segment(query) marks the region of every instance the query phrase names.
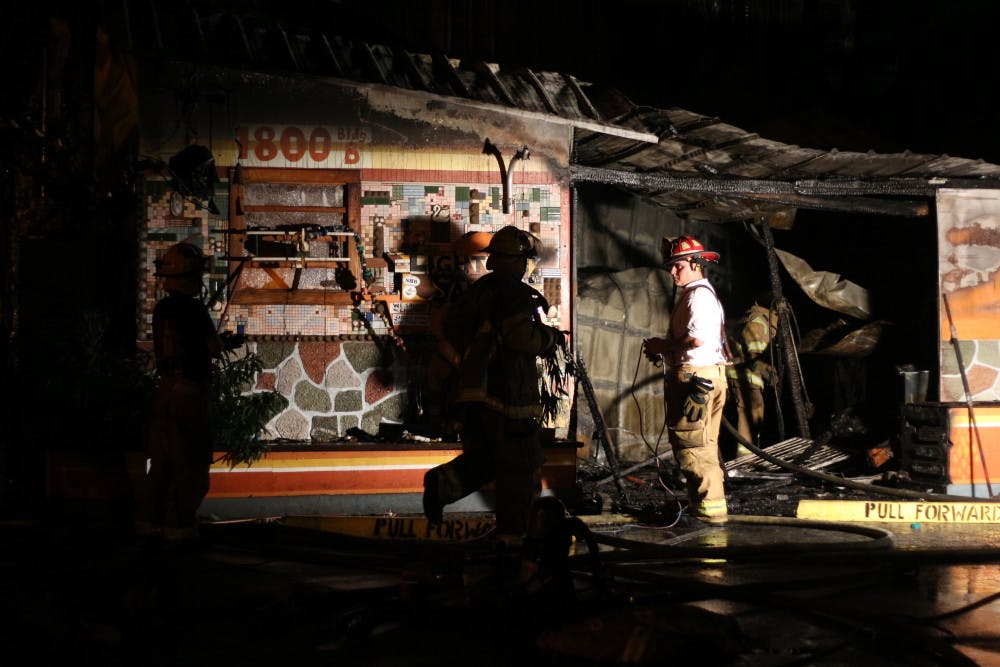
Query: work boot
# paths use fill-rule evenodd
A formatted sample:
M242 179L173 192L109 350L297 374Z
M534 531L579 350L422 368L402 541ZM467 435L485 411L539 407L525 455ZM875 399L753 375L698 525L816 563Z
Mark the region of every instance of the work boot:
M728 514L725 510L712 512L706 511L704 507L691 506L688 511L690 517L702 523L717 526L725 526L728 521Z
M443 523L443 505L440 499L439 484L436 472L432 469L427 472L424 477L424 489L422 502L424 514L430 524L435 525L439 525Z

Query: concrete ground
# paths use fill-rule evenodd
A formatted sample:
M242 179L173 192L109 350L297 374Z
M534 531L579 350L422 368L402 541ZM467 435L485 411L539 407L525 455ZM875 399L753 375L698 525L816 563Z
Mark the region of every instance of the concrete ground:
M261 521L204 524L198 543L182 546L135 538L112 523L46 516L0 523L3 535L0 639L4 665L372 665L568 665L667 664L690 659L704 665L1000 665L1000 537L995 525L826 524L800 521L788 516L737 515L726 527L707 527L685 521L673 527L603 510L570 523L575 538L567 560L551 565L550 577L517 585L516 562L499 557L490 536L463 543L407 543L351 538Z

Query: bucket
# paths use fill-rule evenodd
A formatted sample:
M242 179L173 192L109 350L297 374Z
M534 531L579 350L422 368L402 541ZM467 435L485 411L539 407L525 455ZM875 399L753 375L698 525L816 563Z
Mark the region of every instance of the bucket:
M926 402L929 380L929 370L921 370L919 371L904 371L900 372L903 382L903 404L918 403Z

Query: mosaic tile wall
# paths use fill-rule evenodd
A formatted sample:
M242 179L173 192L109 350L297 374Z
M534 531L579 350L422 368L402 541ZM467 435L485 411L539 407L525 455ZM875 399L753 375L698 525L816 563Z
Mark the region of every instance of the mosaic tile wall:
M262 358L265 367L252 391L278 390L290 404L267 425L263 438L278 441L342 441L359 430L376 436L380 423L403 421L410 398L407 390L417 355L385 355L384 348L389 330L367 301L361 307L288 305L228 306L222 299L210 311L220 329L251 333L251 348ZM551 324L558 323L562 275L559 254L562 191L554 184L516 189L513 215L502 214L500 188L487 186L421 185L367 182L362 184L360 243L365 250L365 259L378 287L384 290L394 325L421 331L429 321L434 302L419 290L404 297L402 286L434 272L434 258L417 253L404 258L395 251L419 240L421 249L444 249L468 232L493 232L511 221L541 238L547 251L531 280L553 307ZM139 254L141 282L137 332L141 340L151 339L153 306L164 295L157 291L153 262L172 244L183 240L198 244L214 258L211 271L205 278L205 295L215 295L227 280L225 214L214 215L196 202L186 202L181 217L169 214L170 185L166 181L150 180L145 185L146 228ZM305 289L322 287L321 282L333 280L333 269L304 269L300 285ZM240 284L246 287L263 286L269 279L265 270L244 271ZM485 272L485 256L472 256L463 269L470 280ZM220 211L228 211L228 183L222 182L216 188L214 201Z
M140 236L138 286L137 338L141 340L152 340L152 314L155 303L166 294L157 289L157 282L154 275L155 263L171 245L183 241L190 242L202 248L205 254L213 257L209 274L205 275L204 293L209 296L215 294L225 282L228 268L226 261L214 258L223 253L225 236L222 232L227 223L224 214L213 214L200 203L192 200L185 201L182 215L175 217L170 212L169 200L172 190L168 181L152 179L145 182L145 229ZM228 186L215 188L213 199L219 211L228 211ZM211 311L216 323L224 310L224 301L215 304Z
M393 253L415 239L422 240L425 247L442 249L468 232L495 231L509 222L502 209L500 188L487 186L422 185L364 182L362 186L360 235L366 262L374 277L373 292L384 291L392 308L392 320L397 326L421 328L429 316L426 301L442 295L440 290L429 289L429 294L408 296L401 292L403 277L408 276L417 283L428 281L411 276L433 274L433 259L427 256L408 257L404 266L384 261L383 254ZM222 329L266 336L335 336L365 334L385 335L389 332L382 318L369 310L370 304L366 302L362 308L289 305L235 305L226 309ZM515 194L513 223L537 235L546 247L556 250L559 246L561 215L561 193L556 185L525 187ZM558 311L562 276L558 252L548 252L532 279L534 285ZM333 269L303 269L299 283L302 289L318 288L333 281ZM263 287L271 278L262 271L245 271L240 283L247 287ZM484 268L481 264L463 269L474 279ZM291 283L291 269L283 269L285 282Z

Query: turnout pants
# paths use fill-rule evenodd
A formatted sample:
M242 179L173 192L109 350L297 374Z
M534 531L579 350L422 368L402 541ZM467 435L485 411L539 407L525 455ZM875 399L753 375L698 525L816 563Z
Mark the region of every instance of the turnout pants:
M540 495L542 455L537 422L533 420L509 420L494 411L478 406L470 406L465 415L461 434L463 453L452 460L430 470L428 474L436 476L440 505L452 504L491 482L495 482L496 497L495 514L498 535L521 536L525 533L528 514L532 504Z
M692 516L710 521L724 522L727 517L723 470L721 466L718 446L719 434L727 390L727 381L724 364L708 366L696 366L684 365L666 370L665 385L667 418L669 438L675 458L685 478ZM695 375L712 381L714 388L707 394L703 417L699 420L690 422L684 414L684 403L691 391L690 379Z
M148 446L150 465L147 482L148 486L143 519L149 524L162 526L166 537L187 537L196 530L196 512L209 488L209 469L211 464L213 435L211 413L211 393L207 382L198 382L183 378L163 377L160 382L153 400Z

